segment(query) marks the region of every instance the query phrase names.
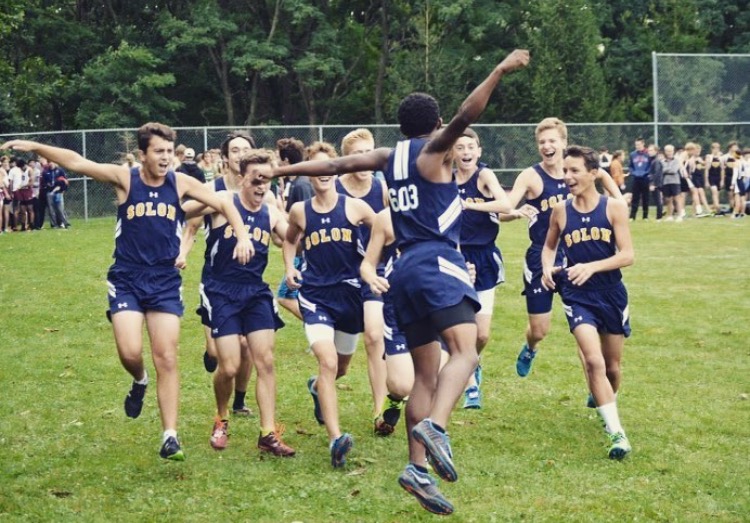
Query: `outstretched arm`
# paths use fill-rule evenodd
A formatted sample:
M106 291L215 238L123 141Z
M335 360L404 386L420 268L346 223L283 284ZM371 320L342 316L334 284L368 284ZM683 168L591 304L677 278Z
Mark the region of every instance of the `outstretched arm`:
M526 66L529 61L529 51L516 49L512 52L499 64L493 70L485 80L475 88L473 92L467 97L450 123L435 136L426 147L425 153L444 153L448 151L468 126L477 120L486 107L491 95L501 79L504 75ZM429 176L429 172L422 171L425 177Z
M33 152L61 166L70 171L74 171L85 175L97 180L114 185L118 190L118 197L120 196L119 190L127 190L127 186L124 181L129 173L128 168L117 165L96 163L71 150L42 144L33 141L21 140L12 140L1 145L0 149L9 149L24 152Z
M391 148L379 148L366 153L349 155L329 160L306 161L291 165L272 167L268 165L259 165L256 172L262 177L269 178L292 175L320 177L353 172L382 170L386 167Z
M388 240L389 232L392 237L390 214L390 210L387 208L377 214L365 255L360 267L360 273L363 281L369 285L375 294L383 294L389 290L389 282L385 277L378 276L376 268L382 256L383 249Z

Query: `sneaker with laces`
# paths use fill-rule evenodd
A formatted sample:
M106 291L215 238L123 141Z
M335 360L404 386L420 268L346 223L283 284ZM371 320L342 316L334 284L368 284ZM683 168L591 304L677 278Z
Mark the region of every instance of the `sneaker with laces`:
M287 457L293 457L296 451L291 447L283 442L280 437L283 433L283 428L277 428L275 431L265 436L260 435L258 441L257 446L261 451L270 453L276 456Z
M608 451L608 455L610 459L621 460L625 458L632 450L632 448L626 435L622 431L609 435L611 445Z
M441 432L431 420L427 418L418 423L412 430L412 436L425 447L427 457L428 461L438 476L446 481L453 482L458 479L458 475L452 460L452 453L449 436L446 432Z
M595 400L593 396L590 392L587 398L586 405L587 408L596 409L597 405Z
M218 365L218 361L216 357L211 357L207 351L204 351L203 360L204 367L207 372L212 373L215 371Z
M382 436L389 436L395 429L395 427L400 419L403 408L405 403L404 399L394 399L389 396L387 405L380 416L377 417L375 421L375 433Z
M415 497L423 508L432 513L440 515L449 515L453 513L454 509L453 505L441 494L437 487L437 482L429 474L420 472L413 464L409 463L398 479L399 485Z
M124 401L124 409L127 416L131 418L138 418L142 410L144 398L144 396L148 385L143 385L133 382L130 390Z
M483 377L483 370L481 364L478 364L474 371L474 378L476 382L477 387L480 387L482 383Z
M524 344L519 354L517 359L516 366L517 374L521 377L526 377L529 373L531 369L533 361L536 355L537 351L530 349L527 344Z
M481 393L478 387L474 386L468 388L465 392L465 397L463 407L465 409L481 409Z
M335 439L330 448L331 458L331 463L334 468L338 468L343 467L346 463L346 457L353 446L353 438L349 433L345 433Z
M163 443L159 453L161 458L176 461L184 461L185 457L184 453L177 438L170 436Z
M228 441L228 420L223 420L217 417L214 423L210 440L210 446L216 450L223 450L227 447Z
M245 417L249 417L253 415L253 411L250 408L243 404L242 406L234 407L233 407L232 411L232 415L237 416Z
M307 386L310 393L312 397L314 404L314 416L320 426L325 423L322 414L317 392L314 387L317 380L317 376L313 376L308 379Z

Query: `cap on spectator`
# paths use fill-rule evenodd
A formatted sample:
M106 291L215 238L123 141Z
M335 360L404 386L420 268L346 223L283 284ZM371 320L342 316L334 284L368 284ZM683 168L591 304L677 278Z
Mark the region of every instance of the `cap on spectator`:
M188 149L185 149L184 156L185 159L194 159L195 155L195 153L194 149L190 148L186 148Z

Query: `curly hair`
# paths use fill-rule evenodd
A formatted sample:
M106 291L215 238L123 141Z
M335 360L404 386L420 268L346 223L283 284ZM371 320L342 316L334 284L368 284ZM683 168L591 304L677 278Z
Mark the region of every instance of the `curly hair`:
M440 112L438 102L430 95L423 93L412 93L404 98L401 102L398 109L398 117L401 133L408 138L420 136L428 134L437 128L440 121Z

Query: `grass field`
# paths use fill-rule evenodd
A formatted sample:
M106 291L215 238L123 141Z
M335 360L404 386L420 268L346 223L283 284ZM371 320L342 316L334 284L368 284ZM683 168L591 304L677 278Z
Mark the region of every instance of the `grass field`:
M106 271L111 262L113 218L74 223L74 229L0 235L0 385L0 519L10 521L139 521L386 522L435 520L398 486L395 479L407 461L403 425L389 440L372 436L369 392L363 350L354 359L350 375L339 381L342 428L354 434L356 444L344 471L330 468L325 431L315 423L305 381L316 369L315 359L306 353L301 325L289 318L277 341L278 419L287 425L284 439L298 450L297 457L285 460L261 457L256 448L258 418L232 419L230 447L218 454L207 445L214 409L211 382L202 365L203 339L195 310L203 244L192 252L185 275L186 314L181 336L180 361L182 384L180 434L188 459L183 463L164 462L157 455L161 434L154 387L150 387L142 416L135 421L125 417L121 404L131 381L117 360L111 329L106 320ZM522 256L528 242L522 222L505 224L499 240L507 263L508 282L498 290L491 342L484 353L484 408L480 411L455 410L450 428L460 480L441 489L456 506L452 521L750 521L750 399L750 345L748 341L750 221L713 218L676 223L632 223L637 265L623 271L630 295L633 335L626 344L623 385L619 399L621 417L635 450L623 463L607 460L604 434L594 412L584 406L587 393L581 368L559 302L555 304L553 327L528 378L517 378L513 364L524 337L525 307L520 295ZM267 277L274 287L282 274L277 250Z

